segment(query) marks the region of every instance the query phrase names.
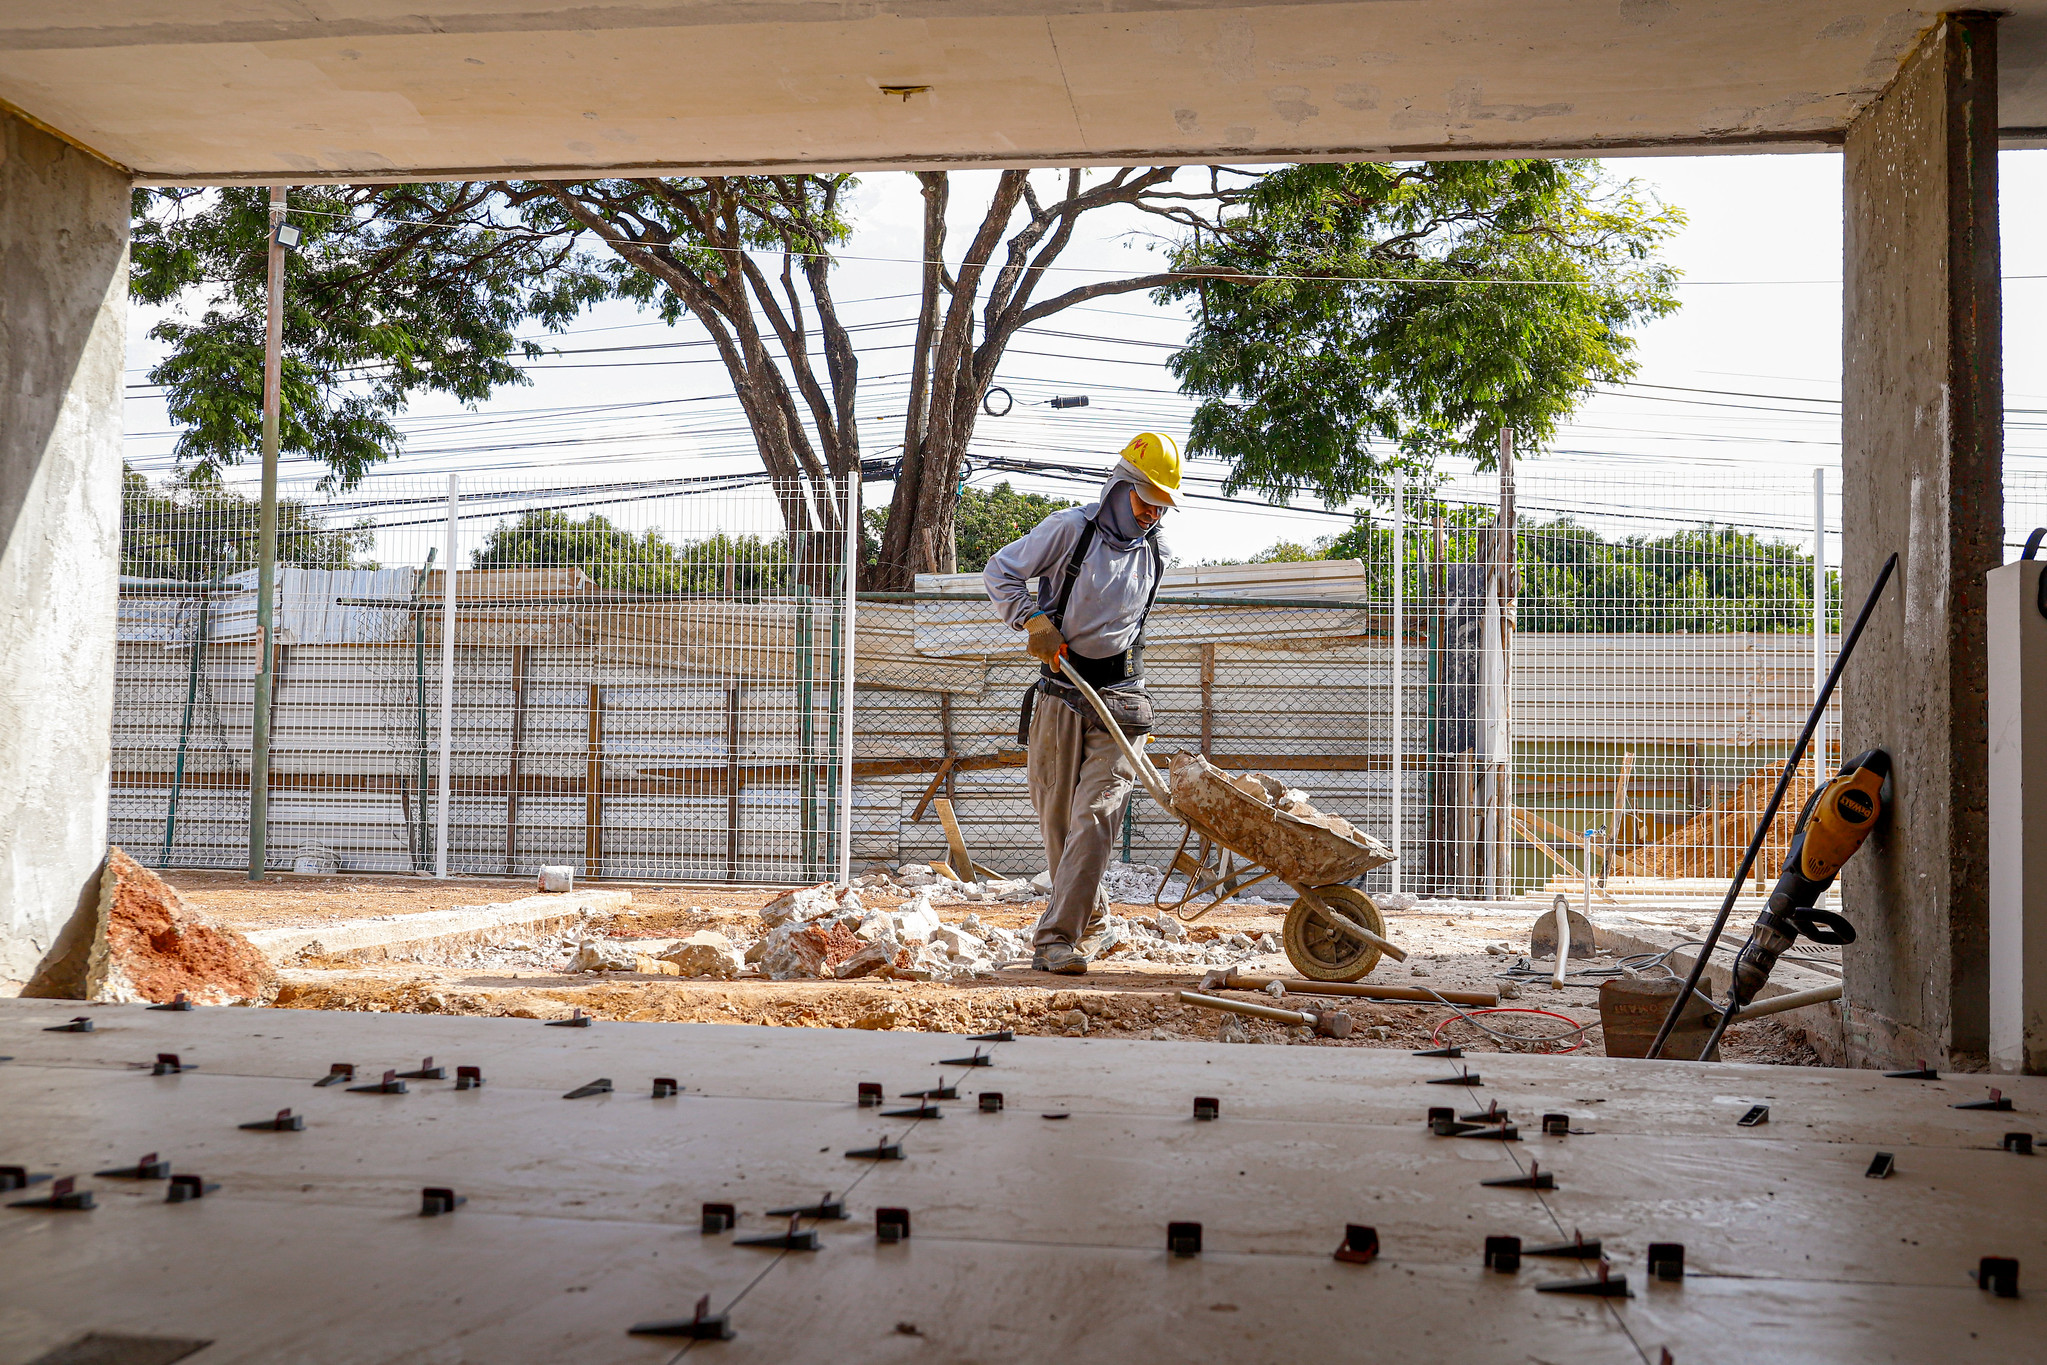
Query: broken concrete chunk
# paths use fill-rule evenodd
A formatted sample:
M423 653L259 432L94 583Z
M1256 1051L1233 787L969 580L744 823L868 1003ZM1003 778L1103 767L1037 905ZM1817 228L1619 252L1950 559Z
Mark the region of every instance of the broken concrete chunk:
M897 937L906 942L925 943L942 925L927 895L921 894L906 903L893 915Z
M97 905L78 915L55 950L22 992L26 997L87 999L119 1003L168 1003L181 993L197 1004L259 1003L274 996L278 978L267 956L236 930L212 924L188 909L167 882L114 846L102 868Z
M839 898L828 883L786 892L764 905L759 912L764 922L772 928L793 921L804 921L837 912L840 907Z
M881 970L901 966L907 967L911 960L909 951L887 940L877 940L866 945L838 965L833 974L840 980L848 980L867 976Z
M664 949L658 959L676 968L676 974L692 978L732 979L738 975L743 965L742 958L726 936L712 929L696 932Z
M929 942L956 959L970 959L986 956L986 945L981 939L960 928L941 924L930 933Z
M628 948L610 941L599 940L582 943L568 965L568 970L579 972L638 971L637 962L640 955Z
M827 962L831 943L826 934L817 928L801 924L785 924L768 936L766 950L758 963L772 980L811 979L832 974Z

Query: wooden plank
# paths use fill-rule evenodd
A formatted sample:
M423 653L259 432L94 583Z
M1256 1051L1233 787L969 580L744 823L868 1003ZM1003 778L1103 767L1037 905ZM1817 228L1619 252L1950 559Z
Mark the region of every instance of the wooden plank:
M912 823L920 823L924 813L942 783L946 783L950 792L949 779L959 760L957 755L948 754L941 762L930 782L925 788L912 816ZM858 776L858 765L856 765L856 776Z
M1582 835L1547 820L1531 811L1517 806L1512 808L1516 819L1527 822L1530 826L1566 843L1573 845L1590 855L1594 852L1592 844ZM1573 875L1577 875L1578 869L1572 868Z
M975 879L974 865L955 816L951 800L937 798L935 805L951 851L950 865L962 881L970 881Z
M1216 679L1216 648L1214 642L1205 642L1201 645L1200 660L1200 752L1207 755L1213 748L1214 690Z
M1513 815L1515 830L1525 841L1556 865L1561 872L1575 879L1581 875L1580 870L1572 865L1529 829L1519 808L1515 808Z

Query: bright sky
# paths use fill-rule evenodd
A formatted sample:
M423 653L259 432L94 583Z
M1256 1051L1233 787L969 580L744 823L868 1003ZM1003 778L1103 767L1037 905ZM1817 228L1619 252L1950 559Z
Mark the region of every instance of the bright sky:
M1645 528L1642 518L1736 520L1804 540L1811 523L1811 470L1829 468L1830 524L1839 527L1840 157L1788 155L1628 159L1609 162L1691 217L1667 254L1683 273L1682 309L1638 332L1641 369L1633 385L1592 398L1547 453L1522 465L1522 502L1537 516L1568 510L1611 531ZM723 369L692 325L672 329L621 303L595 309L552 343L567 353L530 368L533 385L506 390L472 413L441 397L422 398L400 421L409 445L386 469L403 479L475 473L474 487L527 483L550 487L758 468ZM1163 364L1185 332L1185 316L1133 293L1058 314L1017 340L996 380L1015 397L1012 414L980 421L972 453L1109 465L1127 436L1148 428L1183 437L1190 409ZM861 344L863 448L872 457L900 443L910 318L914 317L921 205L912 176L892 173L868 177L834 288ZM2002 155L2007 397L2008 541L2047 518L2047 382L2038 378L2047 355L2047 243L2023 229L2047 210L2047 152ZM1175 515L1167 536L1183 559L1245 557L1281 538L1304 540L1342 528L1344 518L1255 505L1209 504ZM1093 278L1153 268L1150 218L1102 214L1061 259L1070 269L1039 295ZM141 381L159 349L143 335L152 318L137 310L130 330L129 460L155 476L167 473L172 437L162 404ZM953 249L965 241L992 173L955 174ZM1084 497L1087 485L1045 478L979 475L1042 491ZM1052 395L1086 393L1090 406L1056 412L1043 405ZM318 477L316 467L287 464L285 479ZM1464 479L1459 487L1481 495L1490 479ZM253 464L233 476L254 484ZM888 493L870 485L870 506Z

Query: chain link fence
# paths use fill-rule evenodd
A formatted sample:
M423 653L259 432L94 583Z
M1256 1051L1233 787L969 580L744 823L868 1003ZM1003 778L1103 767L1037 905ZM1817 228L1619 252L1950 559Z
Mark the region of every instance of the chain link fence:
M970 574L921 578L914 593L858 596L851 805L842 808L846 597L837 514L844 491L714 479L562 490L464 478L451 505L445 484L382 478L345 497L288 488L281 516L268 866L523 875L546 863L605 878L805 882L834 875L847 823L854 866L949 858L941 798L973 860L1003 875L1028 876L1044 866L1016 732L1019 706L1037 671ZM1817 493L1809 471L1653 479L1522 464L1505 535L1498 479L1473 477L1389 496L1321 559L1171 569L1149 629L1145 666L1158 720L1153 753L1204 752L1224 768L1270 773L1397 848L1402 857L1363 881L1376 894L1689 899L1726 884L1832 656L1840 615L1838 486ZM246 867L255 635L254 502L216 491L131 483L124 522L112 812L113 840L160 867ZM1124 860L1166 866L1184 828L1139 792L1123 823ZM2006 499L2012 544L2047 516L2047 476L2014 475ZM1841 756L1833 724L1791 798ZM1759 884L1775 876L1789 823L1758 865ZM819 529L791 538L783 520L795 506ZM451 610L443 567L458 562Z

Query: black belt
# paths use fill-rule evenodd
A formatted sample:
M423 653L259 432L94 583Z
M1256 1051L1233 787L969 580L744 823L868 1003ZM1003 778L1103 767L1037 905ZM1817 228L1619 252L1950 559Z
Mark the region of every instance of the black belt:
M1069 648L1062 657L1062 663L1089 684L1097 689L1127 684L1134 680L1141 685L1143 674L1143 648L1141 644L1114 655L1101 658L1092 658L1078 654ZM1049 665L1041 665L1041 677L1054 682L1062 681L1061 675L1055 674Z

